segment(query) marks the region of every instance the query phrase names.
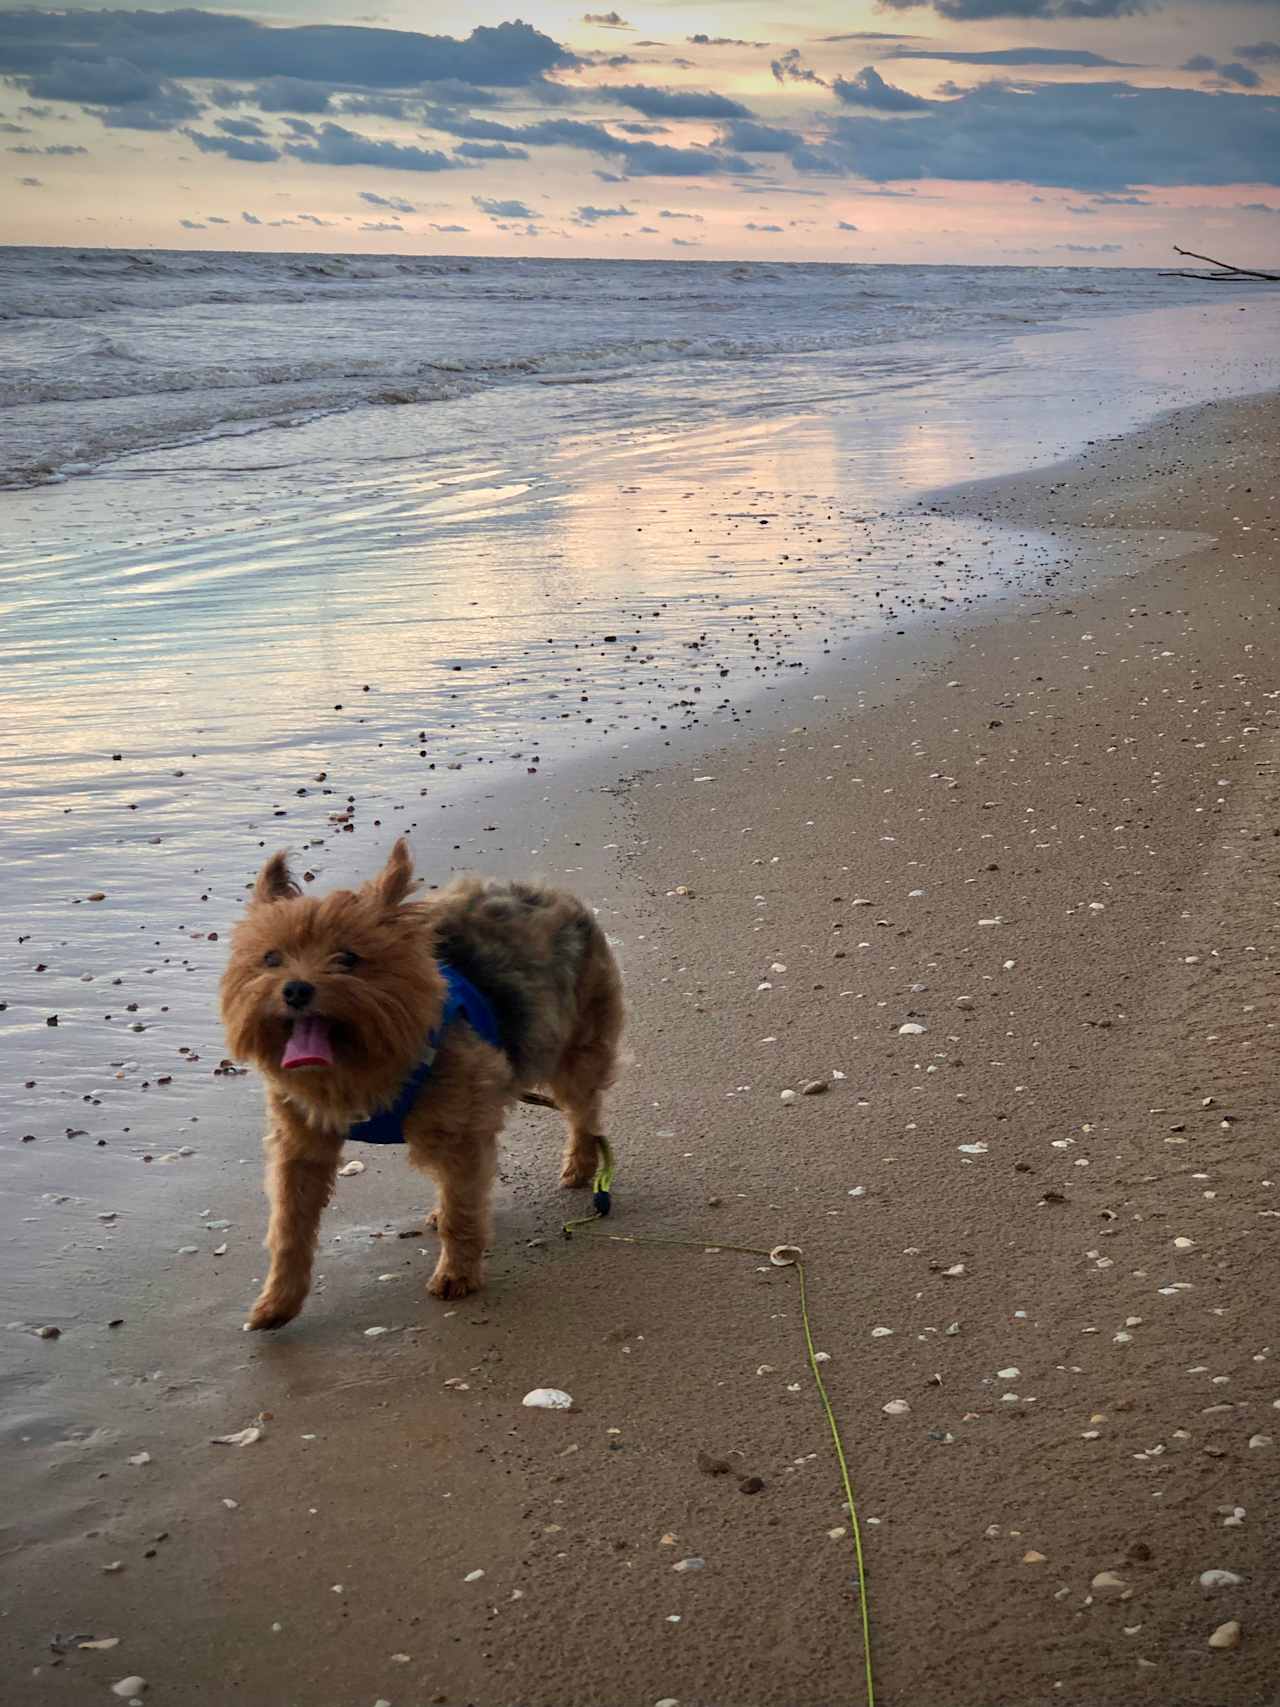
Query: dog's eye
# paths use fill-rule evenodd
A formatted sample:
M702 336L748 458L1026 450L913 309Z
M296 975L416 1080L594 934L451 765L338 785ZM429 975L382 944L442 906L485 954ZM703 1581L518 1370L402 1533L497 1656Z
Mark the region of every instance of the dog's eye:
M360 962L360 956L352 951L346 950L340 952L334 957L339 968L346 971L352 971Z
M279 967L282 963L282 956L280 952L275 950L271 950L266 952L263 958L264 965L271 967Z

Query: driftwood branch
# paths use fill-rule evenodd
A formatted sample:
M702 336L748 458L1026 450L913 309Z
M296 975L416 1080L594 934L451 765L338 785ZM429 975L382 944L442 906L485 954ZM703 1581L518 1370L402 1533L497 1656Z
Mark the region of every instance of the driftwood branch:
M1245 268L1191 251L1173 245L1175 253L1186 258L1199 260L1219 270L1213 273L1205 274L1178 271L1162 275L1202 279L1206 278L1229 281L1249 280L1280 283L1280 273L1268 272Z

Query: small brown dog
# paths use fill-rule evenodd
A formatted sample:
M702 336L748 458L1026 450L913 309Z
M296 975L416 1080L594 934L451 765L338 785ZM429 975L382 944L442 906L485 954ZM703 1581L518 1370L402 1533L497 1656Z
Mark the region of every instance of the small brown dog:
M462 879L427 899L404 904L413 882L411 855L401 838L382 873L361 888L313 898L302 895L281 852L266 862L235 937L220 991L223 1018L232 1054L255 1065L267 1081L270 1272L247 1325L255 1330L280 1327L299 1313L309 1290L320 1216L330 1197L346 1137L407 1143L411 1162L436 1178L439 1204L431 1219L443 1247L428 1289L439 1298L459 1298L481 1285L499 1130L513 1101L533 1087L545 1087L569 1121L561 1181L567 1188L589 1185L596 1167L603 1093L613 1081L623 1012L620 975L603 933L591 913L573 896L531 884Z

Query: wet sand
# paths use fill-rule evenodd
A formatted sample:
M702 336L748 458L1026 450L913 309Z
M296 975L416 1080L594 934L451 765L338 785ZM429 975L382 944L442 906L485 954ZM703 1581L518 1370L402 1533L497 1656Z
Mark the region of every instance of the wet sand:
M1277 1383L1268 1334L1278 1315L1269 994L1276 951L1276 701L1277 405L1219 403L1090 451L1082 463L935 499L939 525L976 514L1028 541L1026 590L1001 604L877 628L852 657L794 674L758 732L726 723L719 747L638 747L611 770L522 779L414 831L422 871L535 869L593 898L620 950L631 999L628 1070L613 1099L618 1232L806 1249L816 1336L847 1441L866 1538L880 1703L1159 1702L1165 1707L1262 1707L1274 1698ZM235 895L229 883L186 924L188 973L167 941L121 976L172 989L129 1038L139 1061L44 1106L30 1133L7 1134L4 1185L18 1263L5 1313L3 1677L15 1702L92 1701L135 1674L152 1702L495 1707L821 1707L862 1699L847 1518L803 1355L794 1277L743 1256L561 1241L554 1116L521 1110L508 1133L489 1291L453 1308L424 1297L432 1241L415 1233L423 1201L398 1154L368 1150L325 1221L319 1287L300 1321L270 1340L238 1332L261 1267L257 1089L218 1066L212 982ZM396 826L393 803L319 854L325 880L371 867ZM523 1410L521 1395L542 1384L574 1394L568 1415ZM699 1467L700 1452L764 1482L758 1493ZM1239 1646L1210 1649L1209 1634L1235 1618ZM260 1440L212 1445L262 1417ZM1209 1569L1242 1581L1204 1590ZM782 1099L814 1079L825 1095Z

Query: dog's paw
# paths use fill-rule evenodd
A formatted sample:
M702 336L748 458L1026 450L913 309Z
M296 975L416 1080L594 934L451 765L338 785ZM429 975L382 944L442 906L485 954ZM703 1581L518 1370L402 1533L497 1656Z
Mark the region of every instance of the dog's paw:
M596 1169L595 1159L585 1162L570 1162L565 1164L560 1175L560 1186L565 1189L578 1189L588 1187L592 1182Z
M447 1268L440 1264L426 1286L430 1294L441 1299L460 1299L478 1290L482 1284L482 1274L478 1271L470 1271Z
M264 1293L256 1302L245 1325L248 1331L272 1330L284 1326L298 1315L302 1307L302 1300L289 1301Z

